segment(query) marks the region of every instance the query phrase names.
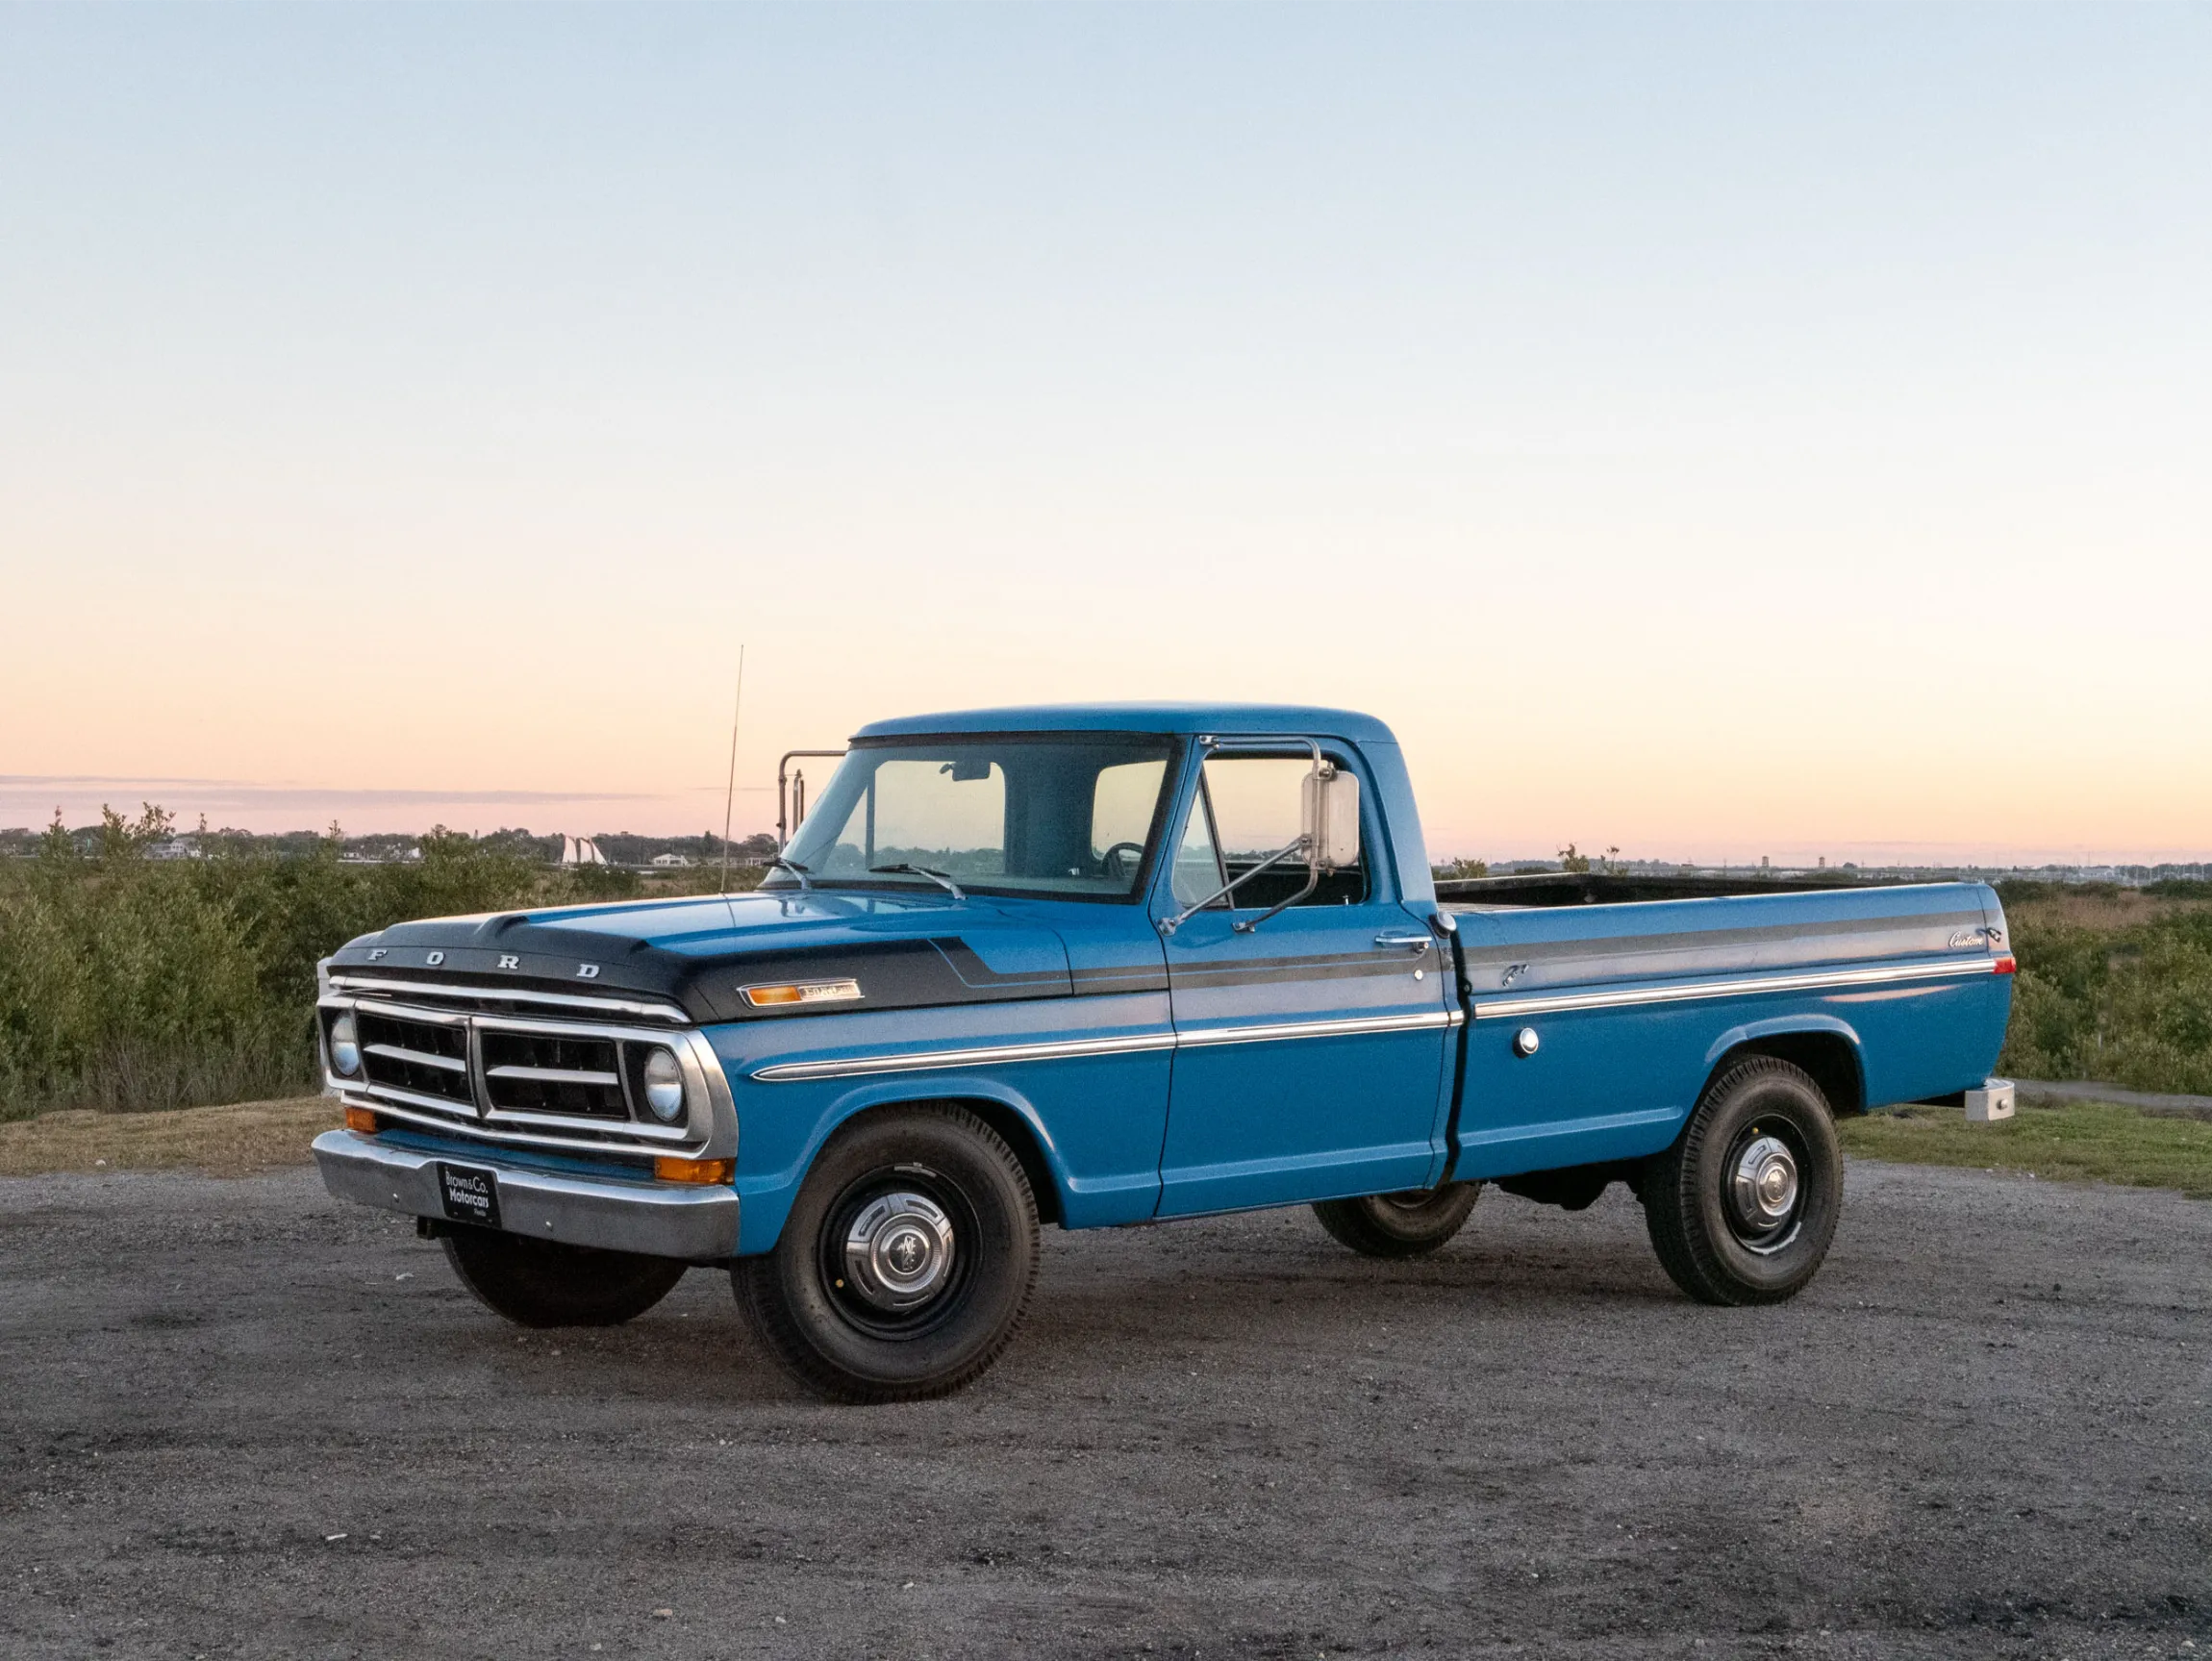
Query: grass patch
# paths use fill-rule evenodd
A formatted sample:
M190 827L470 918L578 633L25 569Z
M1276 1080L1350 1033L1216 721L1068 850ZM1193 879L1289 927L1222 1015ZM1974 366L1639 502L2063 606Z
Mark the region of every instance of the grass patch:
M2028 1173L2045 1180L2089 1181L2174 1190L2197 1198L2212 1198L2212 1121L2149 1115L2127 1106L2098 1102L2019 1107L2014 1120L1989 1124L1968 1123L1961 1109L1914 1106L1847 1120L1838 1124L1843 1145L1849 1155L1886 1161Z
M320 1095L291 1099L120 1115L88 1110L61 1111L0 1125L0 1176L24 1176L62 1172L191 1170L221 1176L237 1176L309 1163L313 1137L339 1124L340 1115L334 1099Z

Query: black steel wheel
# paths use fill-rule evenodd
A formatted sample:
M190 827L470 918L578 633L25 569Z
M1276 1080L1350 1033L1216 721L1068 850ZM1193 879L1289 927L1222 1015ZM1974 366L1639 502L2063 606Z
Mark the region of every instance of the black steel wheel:
M465 1286L491 1311L526 1327L601 1326L624 1323L655 1306L676 1284L690 1265L678 1260L590 1248L481 1228L456 1225L442 1236L446 1257Z
M1755 1055L1731 1066L1712 1081L1674 1145L1646 1164L1639 1186L1649 1236L1664 1270L1687 1295L1704 1303L1726 1305L1772 1303L1791 1297L1814 1277L1824 1258L1839 1217L1844 1166L1828 1102L1811 1076L1786 1060Z
M1475 1182L1457 1182L1432 1188L1315 1203L1313 1209L1322 1227L1339 1243L1363 1255L1386 1259L1402 1259L1433 1251L1451 1240L1465 1224L1483 1185Z
M970 1111L952 1105L928 1105L867 1115L835 1135L810 1170L774 1250L732 1265L736 1300L767 1349L800 1383L832 1399L869 1403L919 1399L957 1391L989 1369L1016 1334L1035 1283L1039 1259L1037 1204L1019 1161L1002 1138Z

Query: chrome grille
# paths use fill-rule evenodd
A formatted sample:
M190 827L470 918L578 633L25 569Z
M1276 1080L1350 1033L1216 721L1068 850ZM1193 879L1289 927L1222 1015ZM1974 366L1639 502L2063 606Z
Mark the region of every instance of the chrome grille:
M318 1005L325 1043L325 1087L393 1121L496 1144L605 1154L724 1157L736 1146L735 1106L721 1063L698 1027L658 1024L664 1016L655 1008L647 1025L633 1003L614 999L597 1020L574 1013L469 1007L464 990L432 1001L444 988L412 985L406 998L391 996L389 983L339 986L335 978ZM645 1059L656 1046L675 1054L686 1080L687 1114L676 1125L659 1122L644 1109L641 1079ZM329 1032L338 1016L351 1012L364 1055L361 1072L343 1079L327 1071Z
M468 1033L466 1025L413 1019L362 1007L357 1013L357 1027L362 1044L364 1070L369 1082L421 1095L437 1097L472 1109L475 1101L469 1076Z
M623 1051L641 1052L647 1046L605 1038L501 1030L488 1027L479 1034L487 1095L492 1108L497 1111L600 1117L625 1121L631 1115L623 1085Z

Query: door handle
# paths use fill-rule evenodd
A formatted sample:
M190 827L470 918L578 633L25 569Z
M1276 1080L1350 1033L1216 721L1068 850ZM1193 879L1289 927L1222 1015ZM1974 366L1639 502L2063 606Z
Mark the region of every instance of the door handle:
M1419 934L1397 935L1385 933L1374 936L1374 944L1379 948L1403 947L1418 953L1426 951L1432 943L1429 935L1425 933Z

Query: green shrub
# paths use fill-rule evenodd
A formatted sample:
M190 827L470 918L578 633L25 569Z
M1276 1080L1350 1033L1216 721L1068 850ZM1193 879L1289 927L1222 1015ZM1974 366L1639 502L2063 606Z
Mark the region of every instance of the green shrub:
M2013 943L2019 965L2012 1019L1999 1070L2018 1076L2046 1079L2092 1079L2159 1093L2212 1094L2212 909L2174 909L2116 927L2040 917L2025 907L2014 921Z
M47 836L38 858L0 866L0 1120L58 1107L157 1108L269 1096L314 1087L314 963L349 939L409 918L478 912L530 904L549 890L567 898L559 880L522 855L440 830L421 839L421 859L392 866L342 865L333 839L304 860L234 852L195 861L151 862L143 850L168 831L168 818L151 807L135 822L109 813L97 853L82 858L59 833Z

